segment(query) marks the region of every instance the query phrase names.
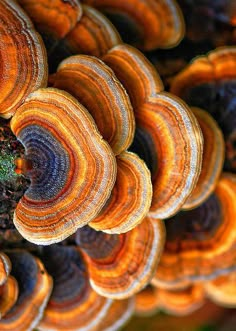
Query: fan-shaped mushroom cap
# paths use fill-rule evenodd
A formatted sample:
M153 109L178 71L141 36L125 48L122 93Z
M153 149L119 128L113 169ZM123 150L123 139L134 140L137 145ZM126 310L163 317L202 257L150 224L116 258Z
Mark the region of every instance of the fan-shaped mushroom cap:
M83 14L81 18L77 23L75 27L68 33L64 41L67 47L72 54L85 54L95 56L99 58L106 54L109 49L118 44L122 42L120 35L110 21L100 12L94 8L89 6L83 5Z
M223 135L215 120L214 120L210 114L205 111L195 107L192 110L198 121L202 132L204 140L203 153L203 159L201 172L196 186L187 200L184 205L182 209L188 209L195 208L207 199L214 190L222 170L224 159L224 140Z
M18 286L17 282L14 277L11 276L10 275L4 284L0 286L0 320L14 305L18 297Z
M31 180L31 185L17 206L14 216L14 223L21 234L30 241L39 244L49 244L60 241L75 232L77 228L86 224L98 214L108 198L115 182L116 172L116 164L114 156L108 145L98 132L94 122L86 109L67 93L53 88L40 89L30 95L18 110L11 122L11 127L14 133L24 146L26 153L25 157L30 166L27 174Z
M158 47L165 48L172 47L179 43L183 37L184 33L184 23L182 14L177 4L174 0L146 0L142 1L138 0L134 0L130 1L124 0L115 1L111 0L83 0L83 2L96 8L107 14L114 24L118 27L118 31L124 32L124 39L128 34L129 43L132 42L137 46L145 50L151 50Z
M236 177L232 174L223 174L218 183L214 192L207 201L197 208L186 212L181 212L171 219L166 220L167 236L166 245L155 275L151 282L157 286L167 288L175 288L187 281L194 281L210 279L214 278L219 275L224 274L236 269L236 256L235 252L236 234L236 229L235 225L236 217Z
M56 331L76 331L74 330L94 331L103 330L98 327L101 321L105 319L112 304L112 300L100 296L90 287L85 265L79 250L74 247L66 247L54 245L44 249L42 258L46 267L54 280L54 287L49 302L45 311L44 316L39 326L39 330Z
M78 230L76 234L76 241L84 252L87 261L91 285L99 294L116 299L123 299L129 297L143 288L151 279L156 269L162 250L164 243L165 233L164 224L160 221L155 221L147 217L142 223L132 230L124 234L118 235L112 235L101 232L97 232L88 227L88 226Z
M86 107L93 117L103 137L108 141L116 155L127 149L132 142L135 128L135 122L132 107L128 95L123 87L116 77L113 71L104 63L100 60L94 57L83 55L77 55L65 59L60 65L54 79L54 87L63 89L70 93L75 97Z
M14 1L0 0L0 59L0 75L1 79L0 90L0 116L6 118L10 118L15 112L18 106L22 103L29 93L41 87L46 86L47 80L47 69L46 54L44 46L40 36L34 29L33 25L28 17L25 13Z
M40 260L34 257L29 253L25 251L8 251L8 255L12 262L12 274L17 280L19 288L19 295L16 303L12 309L0 320L0 331L18 331L33 330L38 324L41 319L52 289L52 279L47 273L43 265Z
M228 307L232 307L232 308L236 307L236 273L235 271L226 275L220 276L216 278L213 280L206 282L204 282L204 288L208 297L214 302L219 305L221 306Z
M129 95L133 108L135 113L142 110L140 108L145 101L150 97L155 95L160 92L164 89L162 81L155 68L141 52L135 48L129 45L125 44L121 44L114 47L102 58L105 63L112 69L127 91Z
M132 229L140 223L148 213L152 199L152 187L150 171L148 169L145 164L136 154L126 151L116 157L117 163L117 175L116 182L109 199L98 216L89 223L89 225L96 230L101 230L108 233L123 233Z
M222 47L211 52L206 56L197 57L181 72L173 79L171 86L171 92L186 100L189 105L198 107L208 110L215 119L222 130L226 141L226 149L225 170L232 172L236 172L236 151L235 147L236 131L236 116L235 109L236 100L235 96L236 92L236 47Z
M201 307L205 302L205 293L202 284L194 284L183 289L173 290L161 289L161 288L157 290L159 303L159 307L169 313L173 315L181 316L190 314Z
M152 174L153 192L153 199L149 214L154 217L164 219L173 215L178 212L183 205L195 186L201 170L203 143L202 134L198 122L187 105L181 100L168 93L162 92L153 97L149 98L142 106L142 110L136 115L137 127L135 138L131 150L139 154L146 162Z
M0 286L4 284L6 281L9 274L11 270L11 263L7 255L2 252L0 252Z
M150 284L147 285L147 286L135 295L135 314L139 316L151 316L155 314L159 310L158 289Z
M82 14L82 6L78 0L68 0L64 1L58 0L36 0L38 1L30 0L17 0L23 8L27 13L34 23L38 31L42 34L45 39L46 43L50 37L54 38L54 41L65 37L67 33L73 29L77 21L81 18Z

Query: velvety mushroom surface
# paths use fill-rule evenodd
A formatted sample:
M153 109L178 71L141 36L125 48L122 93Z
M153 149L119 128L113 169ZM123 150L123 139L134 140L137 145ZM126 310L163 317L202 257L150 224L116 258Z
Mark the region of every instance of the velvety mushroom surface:
M236 256L235 252L236 232L235 222L236 204L236 180L235 175L225 173L221 177L216 186L214 193L199 207L186 212L181 212L172 218L168 219L165 223L167 232L167 238L166 245L155 275L152 281L154 285L166 288L177 288L185 282L212 279L222 274L226 274L230 271L236 269Z
M162 0L158 1L152 0L143 0L145 1L135 0L130 1L122 0L118 1L108 0L83 0L82 2L90 5L100 10L106 14L118 29L125 41L135 45L145 50L151 50L158 47L165 48L172 47L179 43L183 37L184 31L184 23L182 14L177 4L174 0Z
M86 107L93 117L102 136L108 141L116 155L127 149L132 142L134 134L135 124L132 107L128 96L125 90L112 71L107 65L97 58L85 55L75 55L64 60L59 66L54 78L54 87L66 90L75 97Z
M40 260L34 257L26 251L20 250L15 251L8 251L7 253L12 262L12 274L17 280L19 288L19 295L15 304L12 308L0 321L0 329L3 331L20 331L33 330L38 324L43 315L43 312L50 295L52 287L52 279L48 274Z
M18 110L11 122L11 129L25 147L25 174L31 179L31 185L18 204L14 216L14 223L21 234L30 241L39 244L50 244L60 241L75 232L77 228L86 224L97 215L107 200L114 185L116 174L116 165L114 156L108 144L103 140L96 127L94 122L86 109L67 93L56 89L39 89L38 91L30 95Z
M18 4L14 1L0 0L0 59L0 75L1 79L0 90L0 116L6 118L10 118L15 112L17 108L31 92L41 87L45 87L47 83L47 72L46 51L40 36L36 31L31 21Z
M100 296L90 287L86 266L79 250L72 246L68 247L55 245L44 248L42 258L48 271L54 279L54 285L51 297L45 310L43 318L39 325L39 330L70 331L80 330L89 331L102 331L99 325L106 317L112 304L112 300ZM110 320L111 324L114 323L114 320Z
M155 271L158 264L164 243L165 235L164 224L160 221L153 220L147 217L143 222L127 233L118 235L112 235L101 232L97 232L87 226L78 230L76 234L76 241L83 251L87 262L91 286L101 295L115 299L124 299L129 297L143 288L151 279Z
M186 100L189 105L199 107L207 110L214 118L222 130L224 135L226 146L226 156L224 169L231 172L236 172L236 153L235 149L236 131L236 111L235 113L236 105L236 47L222 47L210 52L205 56L200 56L195 59L182 71L173 79L171 86L171 92Z

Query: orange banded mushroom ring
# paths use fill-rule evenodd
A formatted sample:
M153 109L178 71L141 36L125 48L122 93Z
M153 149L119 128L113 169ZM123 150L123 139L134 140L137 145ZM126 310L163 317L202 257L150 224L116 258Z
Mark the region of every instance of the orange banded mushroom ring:
M25 147L25 155L24 159L26 175L31 179L31 185L18 204L14 216L14 223L21 234L30 241L39 244L49 244L60 241L76 231L76 229L86 224L97 215L107 200L114 185L116 174L116 165L114 156L110 148L100 135L91 117L84 107L68 94L57 89L41 89L29 96L26 101L18 110L11 122L12 130Z

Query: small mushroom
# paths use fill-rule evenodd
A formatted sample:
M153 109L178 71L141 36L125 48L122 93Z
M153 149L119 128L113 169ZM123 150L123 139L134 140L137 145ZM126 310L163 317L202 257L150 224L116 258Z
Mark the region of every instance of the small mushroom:
M190 209L195 208L205 201L210 195L214 190L217 183L223 167L225 150L224 145L224 140L223 135L215 120L214 120L210 114L203 110L195 107L193 107L192 110L198 121L204 138L203 155L202 167L200 175L196 186L187 200L183 206L183 209Z
M149 211L152 199L152 187L150 171L148 169L145 164L136 154L126 151L117 156L117 176L115 184L110 197L98 216L93 219L88 225L96 230L100 230L109 233L123 233L129 231L138 225L142 221Z
M52 294L44 313L44 316L38 327L39 330L64 331L74 331L78 330L95 331L104 331L99 326L101 322L106 319L106 317L112 304L112 300L100 296L90 286L85 264L80 252L76 247L70 246L65 247L57 245L54 245L49 247L45 247L43 251L42 258L47 269L53 278L54 284Z
M75 97L86 107L93 117L102 136L108 141L116 155L127 149L132 142L134 134L135 124L134 116L131 104L128 96L125 90L111 69L104 63L100 60L94 57L83 55L76 55L66 59L59 65L58 70L54 78L54 87L63 89L70 93Z
M76 24L74 28L68 33L63 41L71 54L69 55L78 54L85 54L95 56L101 58L110 49L114 46L120 44L122 41L120 35L110 21L100 12L94 8L89 6L83 5L83 14L80 20Z
M46 51L40 36L35 30L30 20L20 6L15 3L15 1L0 0L0 59L1 57L0 72L1 81L0 88L0 115L4 118L10 118L15 112L17 108L31 92L41 87L47 86L47 70Z
M225 307L231 308L235 308L236 306L236 271L233 271L226 275L223 275L216 278L210 281L204 282L204 288L208 297L214 302L218 305Z
M134 141L131 150L143 157L152 173L153 193L152 203L149 214L153 217L164 219L176 214L182 207L196 185L201 169L202 160L203 140L201 131L198 123L195 117L187 105L181 100L166 92L160 92L154 97L150 97L142 106L142 110L136 116L137 129Z
M185 283L212 279L217 276L227 274L232 270L236 270L236 256L235 252L236 234L235 219L236 221L236 175L224 173L217 184L214 193L209 197L207 201L200 206L190 211L181 212L172 218L165 221L167 233L167 238L165 248L160 260L157 271L151 282L156 286L164 288L177 288Z
M30 331L34 329L38 324L43 315L44 310L50 295L52 287L52 279L47 273L43 265L40 260L26 251L17 250L13 251L8 251L7 253L12 263L12 274L17 280L19 288L19 295L15 304L12 308L0 321L0 331L23 331L27 330Z
M15 278L11 276L10 275L4 284L0 286L0 319L14 306L17 300L18 296L19 289L18 288L18 284Z
M124 0L115 1L111 0L83 0L83 2L92 6L102 11L109 17L123 37L128 43L132 43L144 50L151 50L158 47L163 48L167 48L172 47L179 43L183 37L185 28L181 11L174 0L134 0L130 1Z
M88 265L90 282L95 291L101 295L115 299L124 299L129 297L143 288L151 279L155 271L160 258L165 238L165 231L163 221L156 221L146 217L143 222L127 233L118 235L112 235L101 232L97 232L87 226L78 230L76 234L76 241L83 251Z
M116 165L115 158L110 148L98 132L94 122L86 109L67 93L53 88L40 89L30 95L16 113L11 122L11 129L25 147L25 157L28 167L26 174L31 180L30 186L18 204L14 214L14 223L21 234L28 240L37 244L51 244L62 240L90 221L97 215L107 200L114 185L116 174Z
M8 276L9 276L11 269L11 262L8 257L7 255L2 252L0 252L0 286L4 284L6 281Z

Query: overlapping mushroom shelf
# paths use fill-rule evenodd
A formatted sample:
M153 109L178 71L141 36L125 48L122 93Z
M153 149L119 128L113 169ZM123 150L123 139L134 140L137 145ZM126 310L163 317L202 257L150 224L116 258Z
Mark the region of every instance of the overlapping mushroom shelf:
M18 248L4 248L0 253L0 330L50 330L73 331L77 330L98 331L118 330L133 314L150 315L161 309L175 315L186 315L202 306L207 298L226 306L236 306L236 296L232 289L235 281L236 263L235 247L236 239L235 221L236 216L235 137L235 97L236 53L234 47L222 48L195 60L172 81L170 92L166 92L159 74L140 50L174 47L184 35L184 23L181 11L175 1L165 0L124 1L94 0L46 1L18 0L18 5L13 1L0 0L0 56L4 65L0 65L0 72L3 82L0 87L0 116L10 120L10 128L24 148L24 153L15 161L17 173L31 180L28 188L16 206L13 219L16 228L24 239L31 243L27 248L21 243ZM123 42L122 26L128 28L130 45ZM107 16L121 32L121 37Z

